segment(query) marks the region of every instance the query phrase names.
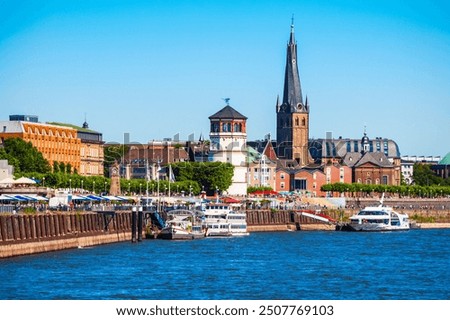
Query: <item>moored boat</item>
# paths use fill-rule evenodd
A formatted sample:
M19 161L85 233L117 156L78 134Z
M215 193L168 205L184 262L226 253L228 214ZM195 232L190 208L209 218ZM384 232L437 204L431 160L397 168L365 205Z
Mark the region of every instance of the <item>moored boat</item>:
M196 223L196 219L194 215L182 214L183 215L171 214L171 219L166 222L166 226L159 232L158 237L159 239L172 240L190 240L197 239L205 237L205 232L202 228L201 224Z
M239 236L248 235L246 217L246 213L233 211L229 205L222 203L215 203L207 205L203 213L204 215L203 225L206 230L206 236L213 237L218 237Z
M336 226L336 230L341 231L395 231L410 230L410 223L408 215L396 212L390 207L383 205L383 199L382 199L379 206L366 207L356 214L350 217L350 222L345 224L339 224Z

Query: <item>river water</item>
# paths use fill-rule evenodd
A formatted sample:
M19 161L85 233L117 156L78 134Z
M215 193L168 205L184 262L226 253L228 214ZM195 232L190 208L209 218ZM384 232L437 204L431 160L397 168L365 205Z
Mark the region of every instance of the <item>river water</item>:
M209 238L191 241L146 240L136 244L128 242L5 259L0 261L0 300L43 299L67 299L74 300L97 299L144 299L148 300L225 299L250 299L341 300L346 299L387 300L450 300L450 229L431 230L412 230L405 232L365 233L330 232L323 231L253 233L249 236L236 238Z

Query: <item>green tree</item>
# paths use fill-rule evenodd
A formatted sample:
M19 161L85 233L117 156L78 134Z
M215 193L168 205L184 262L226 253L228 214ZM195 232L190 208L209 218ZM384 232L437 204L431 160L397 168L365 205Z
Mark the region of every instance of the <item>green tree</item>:
M431 169L431 165L427 164L417 163L413 165L413 175L414 183L417 185L424 186L435 185L444 184L444 182L442 178L437 176Z
M58 161L54 161L53 164L53 172L55 173L60 171L59 169L59 165Z
M214 194L216 187L220 192L228 189L232 182L232 178L234 173L234 168L230 163L210 162L182 162L172 164L172 168L177 181L193 181L197 182L199 187L202 188L210 195Z
M4 157L6 159L14 166L16 174L20 174L26 172L32 172L45 173L50 172L51 168L48 162L38 150L33 146L31 142L27 142L22 139L18 138L9 138L4 141L3 146L3 151L0 157Z
M121 162L124 155L128 152L129 148L128 146L121 144L116 144L112 145L106 145L104 148L104 175L105 177L109 177L109 169L112 164L116 161L120 163Z
M64 173L66 173L66 164L64 162L60 162L59 165L59 172Z

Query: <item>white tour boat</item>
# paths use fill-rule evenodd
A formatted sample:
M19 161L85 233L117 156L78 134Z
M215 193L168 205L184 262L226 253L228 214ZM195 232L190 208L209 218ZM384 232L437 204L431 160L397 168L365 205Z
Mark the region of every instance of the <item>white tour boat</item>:
M383 205L384 194L378 206L364 208L357 214L350 217L350 222L347 226L350 231L391 231L410 230L410 223L408 215L399 213L395 211L391 208Z
M159 232L158 237L159 239L174 240L191 240L205 237L205 233L203 228L202 228L201 224L197 223L197 218L193 214L182 212L184 213L172 214L176 212L172 210L171 214L171 219L166 221L165 227ZM184 210L178 210L181 211L186 211Z
M237 236L248 235L247 229L246 214L241 212L237 212L233 211L229 205L222 203L213 203L207 205L203 213L204 215L203 225L206 230L206 236L223 236Z

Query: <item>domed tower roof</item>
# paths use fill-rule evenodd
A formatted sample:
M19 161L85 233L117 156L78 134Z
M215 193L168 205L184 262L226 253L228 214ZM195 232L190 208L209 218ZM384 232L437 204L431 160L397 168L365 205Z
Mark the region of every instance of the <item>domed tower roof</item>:
M361 142L362 144L367 143L370 141L370 140L365 132L364 135L361 140Z
M370 150L370 140L367 135L365 131L364 134L364 135L361 140L362 150L363 153L369 152Z
M228 105L226 106L216 113L210 116L209 119L236 119L247 120L247 117L246 117L237 111L233 108L230 106Z

